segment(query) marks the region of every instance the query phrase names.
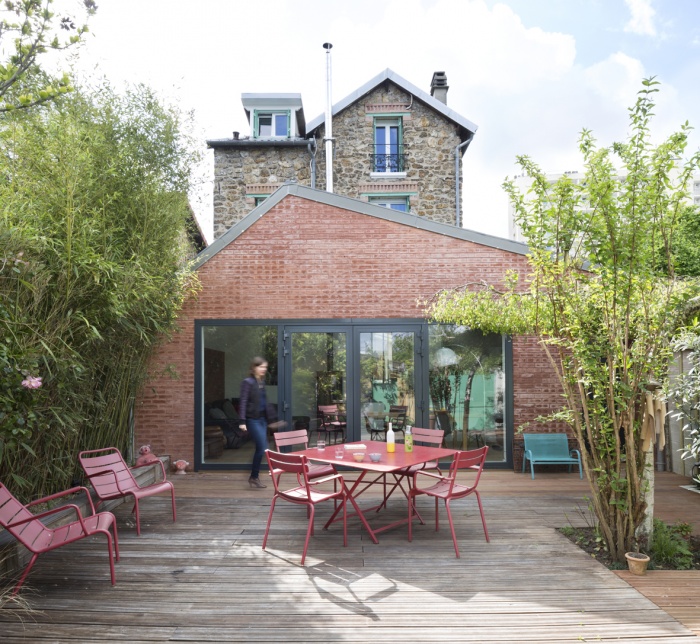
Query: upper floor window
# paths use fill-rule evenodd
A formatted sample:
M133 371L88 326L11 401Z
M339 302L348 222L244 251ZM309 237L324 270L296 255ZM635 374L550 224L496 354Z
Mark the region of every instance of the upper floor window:
M409 200L407 196L392 196L390 197L369 197L369 203L370 203L391 209L403 212L409 212Z
M403 134L402 127L402 120L398 118L376 118L374 124L374 150L372 168L372 172L387 173L404 172Z
M290 111L255 111L255 121L254 126L255 138L287 138L290 134Z

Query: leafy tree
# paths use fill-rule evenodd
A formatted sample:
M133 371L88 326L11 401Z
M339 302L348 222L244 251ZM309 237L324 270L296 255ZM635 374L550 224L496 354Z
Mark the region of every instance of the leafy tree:
M13 111L0 122L0 435L0 478L35 496L67 487L75 474L76 454L80 449L110 445L129 448L129 421L133 400L145 376L148 357L156 343L175 326L177 314L193 280L185 261L184 230L191 216L186 197L190 170L196 161L184 117L175 109L162 105L151 90L139 86L120 96L105 84L93 90L81 88L40 110Z
M494 332L537 335L561 383L565 405L546 419L566 422L577 440L583 456L584 470L592 491L592 505L603 537L614 559L624 562L624 553L635 548L638 532L644 521L651 466L642 447L641 431L646 390L665 380L672 351L670 340L680 323L686 300L698 293L698 281L675 276L671 252L681 213L687 203L687 185L700 160L700 152L682 164L690 127L687 123L657 146L651 145L650 130L657 80L645 79L635 104L629 111L631 128L627 140L600 149L589 131L583 130L578 141L585 165L585 182L577 185L565 176L552 185L534 162L525 156L517 158L520 166L533 180L531 197L521 194L511 181L505 185L528 243L531 274L525 279L510 273L501 289L477 286L438 294L429 311L436 320ZM659 246L666 251L663 273L655 260Z
M38 62L50 50L65 50L79 43L88 30L86 24L76 24L77 18L64 10L59 16L51 11L54 0L5 0L0 11L0 44L8 54L7 58L0 61L0 112L32 107L52 100L73 89L69 76L64 73L61 77L49 75ZM94 0L82 0L82 7L86 18L95 13L97 6Z

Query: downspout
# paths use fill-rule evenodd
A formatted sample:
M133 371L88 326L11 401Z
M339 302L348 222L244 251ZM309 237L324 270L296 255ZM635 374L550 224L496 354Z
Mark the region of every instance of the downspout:
M455 224L458 228L461 227L460 214L461 210L460 197L460 150L464 148L466 149L473 139L475 133L471 132L468 138L454 149L455 157L455 179L456 209Z
M307 147L310 157L311 181L311 188L315 189L316 187L316 141L314 137L307 145Z

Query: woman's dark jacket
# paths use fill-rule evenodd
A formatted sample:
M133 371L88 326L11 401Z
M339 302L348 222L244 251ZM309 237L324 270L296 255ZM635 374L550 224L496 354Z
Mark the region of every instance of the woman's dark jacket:
M258 385L258 381L252 376L243 380L241 384L240 396L239 413L241 417L241 425L247 419L258 419L266 416L265 412L261 412L261 390Z

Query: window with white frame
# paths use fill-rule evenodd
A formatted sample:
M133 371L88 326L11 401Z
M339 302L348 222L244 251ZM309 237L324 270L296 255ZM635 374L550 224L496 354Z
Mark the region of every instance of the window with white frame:
M404 161L402 119L398 117L392 118L376 118L374 122L374 146L372 171L379 173L391 173L404 172Z
M290 111L255 111L254 134L255 138L286 138L290 136Z
M377 196L368 198L369 203L395 210L403 212L410 212L410 205L408 196L394 196Z

